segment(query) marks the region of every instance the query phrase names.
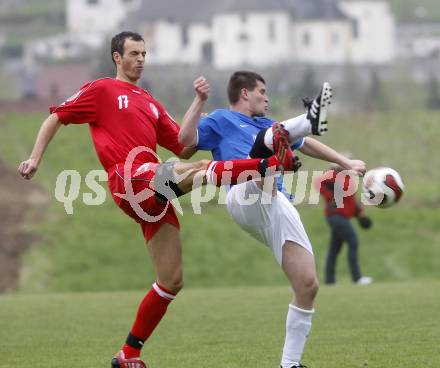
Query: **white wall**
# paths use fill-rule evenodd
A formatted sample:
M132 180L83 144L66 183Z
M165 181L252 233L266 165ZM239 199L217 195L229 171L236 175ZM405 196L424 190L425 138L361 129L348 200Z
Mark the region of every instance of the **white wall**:
M211 34L211 30L207 25L195 23L188 26L187 34L188 40L186 46L183 41L183 28L182 24L162 20L150 23L144 25L142 33L146 42L147 54L147 61L156 64L160 64L183 63L196 64L202 61L202 47L205 42L209 42L212 38Z
M232 68L247 64L258 66L271 65L287 61L289 57L288 43L289 27L289 15L275 12L269 14L257 13L248 14L244 19L236 14L223 14L215 16L211 22L201 23L193 23L187 26L187 44L183 43L183 24L164 20L144 23L139 30L142 34L146 42L148 62L155 64L163 64L182 63L195 64L203 62L203 44L212 43L213 63L216 68ZM246 35L247 41L240 40L240 35Z
M213 63L216 68L233 68L249 65L260 67L287 62L303 62L319 64L335 64L349 61L355 63L382 63L392 61L395 54L395 23L387 2L366 0L352 1L342 0L339 7L352 19L327 21L293 21L287 12L250 12L245 14L233 13L218 14L204 23L193 23L187 26L187 44L183 43L183 24L161 20L144 24L139 31L144 35L146 41L149 61L158 64L184 63L195 64L203 62L202 48L205 43L212 42ZM70 33L103 34L114 31L130 10L139 6L141 0L132 0L128 3L121 0L98 0L94 6L87 0L67 0L67 22ZM353 23L356 23L357 34L354 39ZM305 36L310 40L305 43Z
M257 12L247 14L243 17L237 14L223 14L215 16L212 22L212 34L214 46L214 65L219 68L233 68L242 65L247 65L259 66L272 65L286 61L289 55L289 51L287 47L288 42L289 24L289 18L287 14L278 12L261 13Z
M351 44L351 61L355 63L384 63L392 61L395 56L396 47L395 42L395 22L388 3L384 1L341 1L340 6L341 10L357 21L358 37L354 38Z
M152 63L161 64L172 63L176 61L181 46L180 42L180 24L173 22L169 22L164 20L152 23L145 27L149 29L149 34L143 33L146 44L147 54L147 63Z
M120 23L126 16L128 11L140 5L139 0L133 0L124 3L120 0L97 0L96 4L90 4L88 0L67 0L67 10L66 14L68 31L72 33L82 33L87 32L106 33L117 29Z
M346 62L349 51L349 45L351 37L350 25L345 21L310 21L306 22L300 22L292 24L291 33L290 48L291 52L290 61L304 62L316 64L333 64Z
M206 43L212 42L212 31L210 27L206 24L201 24L195 23L189 27L188 32L188 36L189 40L188 45L184 46L182 44L182 51L180 56L181 62L186 63L198 63L203 62L203 56L202 52L203 46Z

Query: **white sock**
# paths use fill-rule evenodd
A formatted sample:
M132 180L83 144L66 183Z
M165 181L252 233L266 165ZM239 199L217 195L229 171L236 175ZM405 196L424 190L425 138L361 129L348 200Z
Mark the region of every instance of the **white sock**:
M298 116L279 123L284 125L285 129L289 132L289 142L292 143L301 138L311 134L311 126L310 121L306 118L306 114ZM273 151L273 136L272 129L267 129L266 133L264 137L264 143L269 149Z
M286 334L281 363L281 368L289 368L300 364L303 350L311 328L311 321L314 310L305 310L297 307L289 303L289 308L286 320Z

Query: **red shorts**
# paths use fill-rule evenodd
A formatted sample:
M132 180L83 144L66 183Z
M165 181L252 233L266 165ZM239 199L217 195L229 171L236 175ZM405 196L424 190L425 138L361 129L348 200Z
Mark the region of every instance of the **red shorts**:
M119 207L127 214L140 224L146 241L150 240L164 223L168 223L179 229L180 227L178 219L171 203L160 201L154 194L153 181L158 163L148 163L143 165L133 164L131 170L131 174L124 178L124 163L116 165L108 171L108 184L114 200ZM122 198L116 194L126 195L131 193L135 195L144 191L144 197L139 199ZM132 190L127 186L131 186Z

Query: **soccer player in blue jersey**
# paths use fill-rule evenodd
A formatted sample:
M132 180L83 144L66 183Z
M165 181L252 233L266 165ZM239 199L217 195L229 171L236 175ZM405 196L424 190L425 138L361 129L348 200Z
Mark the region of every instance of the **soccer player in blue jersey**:
M279 181L274 185L275 181L269 177L262 180L255 180L230 187L227 197L228 212L242 228L271 249L277 261L282 268L293 289L294 295L287 312L285 341L281 361L281 368L303 367L301 361L303 350L310 331L315 299L319 288L312 247L297 211L282 192L282 185ZM186 148L187 157L199 150L210 150L215 160L228 160L249 157L265 157L273 154L273 128L274 120L265 117L269 103L264 78L256 73L245 71L237 71L231 77L228 85L229 109L217 109L206 117L200 118L204 103L202 99L196 99L182 123L179 139L181 143L190 148ZM350 160L329 147L308 136L312 134L320 135L327 131L326 110L331 98L331 89L328 83L324 83L322 90L314 100L305 100L306 114L281 122L281 127L285 129L292 147L307 155L335 163L346 169L352 170L362 176L365 171L365 162L358 160ZM196 94L206 82L205 77L199 77L194 83ZM248 201L256 196L258 200Z

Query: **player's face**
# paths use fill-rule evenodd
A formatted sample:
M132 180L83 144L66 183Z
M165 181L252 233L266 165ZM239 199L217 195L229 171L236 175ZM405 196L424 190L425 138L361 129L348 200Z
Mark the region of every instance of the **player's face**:
M118 72L126 78L129 82L135 83L139 80L142 74L144 67L146 51L145 48L145 43L142 41L135 41L130 39L126 39L124 45L124 52L122 56L117 64L118 68Z
M269 101L265 84L260 81L257 81L257 84L253 91L247 91L248 95L249 110L252 116L265 116L268 110L269 106Z

